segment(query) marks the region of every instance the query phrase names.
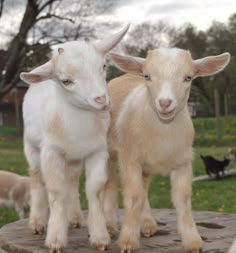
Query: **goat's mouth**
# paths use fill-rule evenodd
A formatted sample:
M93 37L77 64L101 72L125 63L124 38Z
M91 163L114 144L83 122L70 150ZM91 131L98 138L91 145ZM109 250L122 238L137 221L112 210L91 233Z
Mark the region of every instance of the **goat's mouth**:
M166 112L162 112L158 110L158 116L159 116L161 120L165 121L169 121L173 119L175 117L176 113L176 108L175 108L170 111Z

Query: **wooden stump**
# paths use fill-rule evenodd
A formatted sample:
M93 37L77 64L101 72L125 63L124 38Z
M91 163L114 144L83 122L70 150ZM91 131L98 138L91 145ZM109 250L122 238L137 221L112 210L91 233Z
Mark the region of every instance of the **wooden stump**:
M226 253L230 247L232 242L236 236L236 214L226 214L211 212L194 212L194 216L195 220L198 225L198 230L205 241L203 253ZM141 253L148 253L152 252L159 253L178 253L183 252L180 239L176 231L176 214L174 210L162 209L161 210L153 209L153 214L159 225L160 229L158 234L151 238L141 238L141 248L134 252ZM45 235L33 235L28 226L28 220L22 220L6 225L0 229L0 245L5 252L12 253L44 253L48 252L47 248L44 245ZM89 243L88 232L86 225L84 224L80 229L72 228L69 229L69 236L68 245L64 252L67 253L86 253L99 252L94 249L92 249ZM107 253L118 253L119 250L116 244L116 239L114 239L111 244ZM119 210L119 221L122 216L123 212ZM85 212L85 217L87 213Z

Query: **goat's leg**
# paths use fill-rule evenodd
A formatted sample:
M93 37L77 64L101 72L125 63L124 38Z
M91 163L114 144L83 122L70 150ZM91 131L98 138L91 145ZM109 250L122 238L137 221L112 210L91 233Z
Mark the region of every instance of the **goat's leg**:
M105 185L107 181L107 165L108 153L104 151L104 152L95 153L87 158L85 162L86 172L86 191L88 202L89 207L88 220L88 227L90 236L90 240L91 244L95 246L99 250L106 250L110 241L110 237L106 227L106 222L103 207L103 202Z
M76 162L68 164L69 168L67 173L69 178L68 177L69 181L68 192L69 192L68 197L68 219L71 226L76 227L80 227L83 217L83 216L80 205L80 200L79 191L78 189L81 165L81 164Z
M149 203L148 196L148 190L151 179L151 176L147 174L143 174L143 184L145 192L145 200L142 212L142 222L141 231L144 237L149 237L153 236L158 230L158 227L156 222L154 218L152 217L151 210Z
M118 208L117 191L117 182L116 167L115 160L113 160L110 155L110 157L108 160L108 180L105 186L104 199L104 210L106 221L107 228L110 235L112 236L116 235L118 231L117 226L117 212Z
M176 208L177 216L177 221L178 231L181 236L183 247L188 251L195 253L200 252L203 246L203 242L198 232L194 221L192 216L191 203L192 181L192 170L191 161L183 166L176 169L171 172L172 197L173 202Z
M36 148L31 145L25 140L24 145L24 150L26 158L30 167L29 169L30 183L30 215L29 220L30 226L34 234L42 234L47 226L48 216L48 206L47 193L44 184L40 168L40 151Z
M139 247L139 242L141 226L141 216L143 207L145 200L146 195L143 186L142 168L139 164L134 162L135 161L125 162L120 159L120 164L123 187L124 211L124 216L120 235L118 240L118 244L121 249L121 252L130 252L135 249Z
M46 244L49 248L50 252L54 252L58 253L62 251L65 247L67 243L68 219L67 211L68 188L68 179L66 175L66 167L65 162L63 154L59 154L50 147L43 147L41 154L41 160L43 176L46 186L48 193L48 197L50 209L50 215L48 223L48 227L46 239Z

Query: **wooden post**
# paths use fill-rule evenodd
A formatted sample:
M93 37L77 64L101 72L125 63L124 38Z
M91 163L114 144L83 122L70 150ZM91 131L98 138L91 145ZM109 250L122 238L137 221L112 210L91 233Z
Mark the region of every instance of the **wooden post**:
M224 115L226 118L229 114L229 112L228 103L229 105L228 101L228 97L227 90L224 94Z
M16 88L14 89L15 97L14 95L15 99L14 103L15 105L15 113L16 125L17 133L19 136L20 132L20 113L19 104L18 89Z
M216 125L217 139L218 137L218 143L220 143L222 138L222 130L220 114L220 101L219 92L217 88L215 88L214 91L215 108Z

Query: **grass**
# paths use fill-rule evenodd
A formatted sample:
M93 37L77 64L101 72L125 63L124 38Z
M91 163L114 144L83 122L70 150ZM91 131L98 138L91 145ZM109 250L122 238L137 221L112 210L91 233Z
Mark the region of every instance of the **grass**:
M215 125L215 119L195 119L193 120L196 131L195 144L195 157L193 163L193 172L195 176L206 174L200 157L201 154L210 154L220 159L228 156L228 147L236 145L236 117L230 117L221 121L224 128L222 129L223 137L220 146L216 136ZM193 185L192 204L194 210L205 210L212 211L236 213L236 206L235 189L236 191L235 176L224 180L216 181L217 180L196 182ZM27 164L23 154L22 133L18 134L14 128L0 128L0 169L14 172L23 175L27 175ZM149 195L150 203L153 208L173 208L170 195L170 183L168 177L155 176L152 181L149 191ZM0 208L0 226L7 223L12 222L18 219L16 212L14 210L5 208ZM84 171L81 176L79 189L81 196L81 205L83 209L87 209L87 201L85 195L85 189L84 185L85 181ZM120 198L120 206L122 206L121 196ZM121 195L122 189L118 188ZM230 167L234 167L233 163Z

